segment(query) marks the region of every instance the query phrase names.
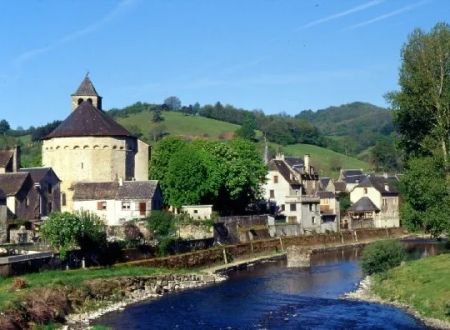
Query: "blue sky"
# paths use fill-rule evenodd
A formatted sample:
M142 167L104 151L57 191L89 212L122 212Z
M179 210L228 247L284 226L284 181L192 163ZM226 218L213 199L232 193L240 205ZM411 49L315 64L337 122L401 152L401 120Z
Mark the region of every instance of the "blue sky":
M449 20L450 14L450 0L339 0L334 1L266 0L162 0L88 1L34 0L6 1L0 1L0 23L0 117L8 120L13 127L43 124L56 119L64 119L70 112L70 94L77 88L87 71L104 100L104 108L121 107L139 101L159 103L167 96L176 95L186 104L197 102L204 104L218 101L249 109L261 109L268 113L286 112L293 115L304 109L316 109L356 101L364 101L386 106L383 96L387 91L396 89L401 48L410 32L417 27L428 30L437 22Z

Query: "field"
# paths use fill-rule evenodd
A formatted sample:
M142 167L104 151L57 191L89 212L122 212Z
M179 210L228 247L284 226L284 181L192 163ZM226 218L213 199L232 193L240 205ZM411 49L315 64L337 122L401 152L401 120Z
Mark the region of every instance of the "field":
M311 163L315 168L319 170L321 176L329 176L335 178L337 178L339 174L338 168L346 168L370 170L370 164L355 158L338 153L328 149L313 145L303 144L296 144L285 146L282 149L287 156L294 156L303 157L304 154L309 154L311 157Z
M118 118L118 122L127 128L133 131L133 127L137 127L146 139L149 136L152 130L162 125L164 130L172 135L181 136L192 138L200 137L205 138L218 139L222 136L235 132L239 127L238 125L198 116L187 116L178 112L166 112L161 113L164 119L161 123L156 123L152 122L152 112L141 112L126 118Z
M374 293L386 300L400 302L412 307L422 315L428 317L436 318L450 322L450 254L443 254L441 255L408 262L404 265L390 270L385 274L375 276L373 288Z

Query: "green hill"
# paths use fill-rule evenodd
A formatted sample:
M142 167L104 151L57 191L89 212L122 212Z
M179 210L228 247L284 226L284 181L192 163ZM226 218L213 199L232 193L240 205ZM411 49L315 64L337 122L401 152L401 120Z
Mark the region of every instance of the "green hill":
M282 149L286 156L292 156L303 157L303 155L308 154L311 156L311 164L317 169L318 169L321 176L329 176L334 178L338 177L340 168L346 168L370 170L371 166L367 163L358 159L341 154L328 149L312 145L304 144L296 144L282 147Z

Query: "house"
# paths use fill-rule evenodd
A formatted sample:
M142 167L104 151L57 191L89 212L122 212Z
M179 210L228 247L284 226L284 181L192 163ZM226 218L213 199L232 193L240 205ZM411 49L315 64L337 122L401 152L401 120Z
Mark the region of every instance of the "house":
M341 168L339 177L337 181L339 182L343 182L345 185L345 191L350 193L353 189L355 187L368 175L364 173L362 169L342 169Z
M4 243L7 239L7 217L6 194L0 188L0 243Z
M320 213L322 225L322 231L332 231L336 232L340 230L340 211L339 202L336 197L335 193L331 191L320 191L317 193L320 198Z
M381 176L377 175L369 175L362 180L358 185L354 187L350 194L350 198L352 205L348 211L350 218L352 228L371 227L379 228L396 227L400 227L399 212L399 193L397 188L398 182L398 178L386 175Z
M71 95L72 101L72 112L62 123L43 139L42 152L42 160L43 166L52 168L61 181L61 207L63 211L71 211L75 209L73 203L74 186L79 182L108 183L119 180L130 181L134 180L141 181L148 180L149 145L140 140L102 111L102 98L97 92L90 78L86 76L76 91Z
M188 214L192 219L196 220L200 220L211 219L213 209L213 205L186 205L181 207L181 212L184 213Z
M128 221L136 219L141 219L149 216L152 210L159 210L163 207L163 202L161 190L158 181L153 180L147 181L124 181L120 180L109 182L79 182L74 184L73 203L74 211L88 211L97 215L103 220L107 226L119 226Z
M319 177L314 168L310 164L310 155L305 155L303 160L298 158L289 157L279 154L276 158L269 161L268 166L269 170L266 178L266 182L263 188L265 199L271 204L275 205L278 214L285 217L287 224L296 225L300 228L301 233L321 232L321 221L319 204L321 199L317 194L319 187Z
M0 174L0 188L6 196L7 214L8 222L15 220L36 220L40 218L39 197L38 190L33 181L29 173L17 172L19 173L10 173Z
M20 172L25 173L29 173L38 191L40 200L39 204L40 208L40 217L44 217L48 216L51 212L56 211L60 211L61 207L60 195L60 181L53 170L51 168L39 167L34 168L24 168L20 169Z
M17 172L20 166L20 150L19 146L14 148L5 150L0 150L0 174L15 172Z

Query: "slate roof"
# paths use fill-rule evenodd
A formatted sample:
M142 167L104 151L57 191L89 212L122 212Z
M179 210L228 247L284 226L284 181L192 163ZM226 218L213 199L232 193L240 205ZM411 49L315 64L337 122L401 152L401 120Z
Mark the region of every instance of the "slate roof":
M29 175L28 173L6 173L4 174L0 174L0 188L6 195L7 196L14 196L19 192Z
M154 180L149 181L125 181L121 187L118 182L81 182L74 184L74 200L122 200L145 199L152 199L158 186L158 181Z
M380 211L368 197L362 197L347 210L350 212L369 212L373 211L378 212Z
M361 171L363 170L355 169L343 169L342 172L342 177L357 176L365 174Z
M84 101L54 130L43 139L47 139L61 137L72 137L95 136L113 136L132 137L132 134L102 111L96 108L89 101Z
M395 177L389 177L370 175L363 179L357 187L373 187L380 192L382 196L397 196L399 193L397 185L398 185L398 179Z
M319 178L322 189L325 189L328 185L331 179L328 177L321 177Z
M356 183L362 182L367 176L368 175L362 174L360 175L350 175L343 178L343 180L347 183L353 184Z
M292 178L291 172L289 168L284 161L272 159L268 164L269 170L274 170L279 172L289 184L299 184L299 182L294 178Z
M304 167L304 160L300 158L292 157L285 157L285 161L289 166L293 168L296 167Z
M92 82L89 78L87 74L86 76L83 80L78 88L72 95L73 96L99 96Z
M330 199L335 197L334 193L329 191L318 191L317 193L320 198L323 199Z
M51 167L36 167L32 168L21 168L19 171L21 172L30 173L32 180L37 183L41 182L43 178L48 174L46 173L52 172L58 179L60 181L59 179L54 172Z
M346 189L346 183L341 181L336 181L335 183L334 181L335 190L338 192L344 192Z
M6 167L13 156L14 152L10 150L0 150L0 167L4 168L5 167Z

